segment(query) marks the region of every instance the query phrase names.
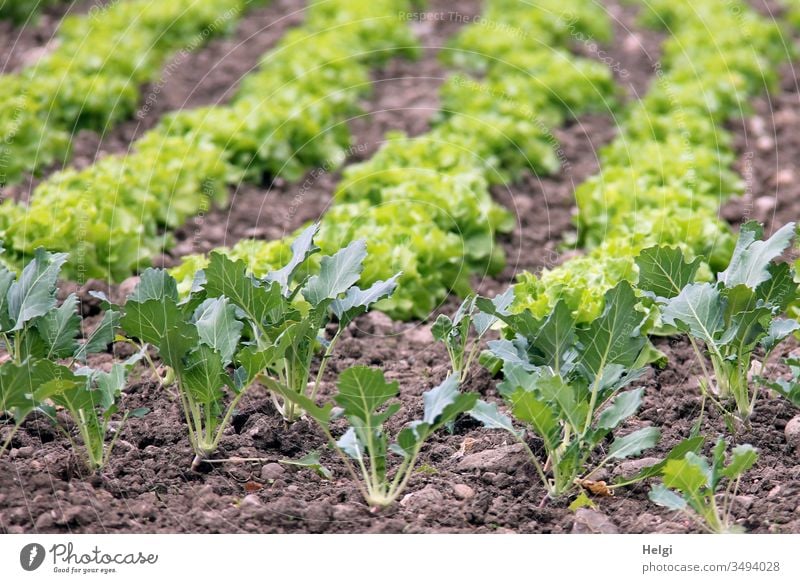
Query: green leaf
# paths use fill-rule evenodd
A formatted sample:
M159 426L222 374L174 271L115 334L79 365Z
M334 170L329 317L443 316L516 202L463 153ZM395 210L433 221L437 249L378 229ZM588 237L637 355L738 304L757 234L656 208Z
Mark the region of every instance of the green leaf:
M670 460L665 464L662 472L664 485L669 488L677 489L688 497L695 497L705 489L710 486L708 473L706 468L697 461L703 459L689 452L683 459L675 460Z
M80 332L81 320L77 313L78 300L76 294L70 294L60 307L51 310L36 320L36 327L47 348L47 353L40 356L50 359L66 358L73 355L77 346L77 337Z
M335 396L335 400L344 410L345 416L357 418L368 424L376 410L391 399L397 396L399 389L397 381L386 383L383 373L380 369L361 366L356 366L348 369L341 373L338 380L339 393Z
M451 320L446 314L439 314L431 327L431 333L434 339L435 340L441 342L447 342L451 333L453 332L454 328L453 322Z
M326 479L331 479L333 475L331 471L320 462L320 454L317 452L311 452L297 460L283 459L278 461L282 464L308 468L313 470L320 476Z
M457 375L451 374L439 385L423 394L424 412L422 421L432 426L442 414L448 406L452 404L459 395L459 383Z
M182 366L182 357L198 344L199 340L196 327L186 321L185 316L172 298L161 300L152 299L142 303L128 303L125 307L125 313L120 322L122 327L128 335L135 337L158 348L162 360L168 365L177 369Z
M391 278L385 281L378 281L365 290L363 290L355 286L349 288L344 297L334 300L331 306L332 311L340 321L342 326L346 326L356 317L368 311L369 307L375 303L392 295L397 287L397 280L402 274L398 273Z
M529 344L534 348L537 354L536 364L550 366L556 371L563 371L568 363L574 359L573 347L576 340L575 321L571 311L564 300L559 300L550 314L544 319L535 335L528 337Z
M227 366L231 362L240 340L243 327L243 323L236 319L236 309L226 297L208 298L196 309L194 316L200 341L212 348L222 357L223 365Z
M120 326L120 312L113 310L106 310L100 323L90 335L85 342L77 347L74 355L77 361L85 362L89 354L93 354L105 351L109 344L114 343L116 329Z
M763 230L758 223L751 221L742 225L737 243L731 260L727 269L718 275L718 280L727 287L731 287L742 284L754 289L771 276L768 269L771 262L782 254L791 243L795 234L795 223L787 223L764 242L759 239L763 236Z
M0 365L0 412L13 412L18 424L31 411L45 400L64 391L73 389L82 385L84 381L78 378L67 368L47 360L29 360L20 364L8 361Z
M653 486L648 494L649 499L657 505L676 511L684 510L687 506L686 501L679 495L665 487L663 484L658 484Z
M548 403L557 411L558 417L565 420L573 430L577 432L581 431L585 423L588 411L588 404L579 398L576 388L573 384L566 382L560 375L542 375L536 384L536 389L540 398Z
M636 310L637 299L628 281L623 281L605 294L605 308L601 316L592 322L587 329L578 331L577 335L582 347L580 351L580 365L590 379L601 376L606 366L613 364L629 367L635 363L646 342L646 336L642 334L641 327L646 317L643 313Z
M579 495L572 501L568 507L570 511L575 512L579 509L584 507L588 507L593 509L597 508L597 506L586 493L585 491L581 491Z
M715 344L716 335L724 328L725 303L716 287L706 283L687 285L679 295L668 302L662 311L662 319L666 324L688 332L693 336L701 340L711 347Z
M10 287L16 278L16 274L8 269L4 265L0 265L0 331L5 331L10 329L13 325L13 321L9 315L9 309L7 296Z
M705 440L704 436L696 436L682 441L672 448L665 458L653 465L642 469L639 473L632 477L624 478L618 482L630 483L637 482L661 474L664 467L669 460L682 460L688 452L699 452Z
M473 318L473 324L478 335L482 336L499 320L498 316L493 314L508 315L508 309L514 301L514 287L509 287L506 291L498 295L491 300L494 309L492 315L480 310Z
M177 303L179 299L177 286L177 282L166 270L160 269L148 268L141 274L139 282L133 292L129 296L127 302L143 303L149 300L159 300L163 298L173 299Z
M209 260L209 264L205 270L206 280L206 291L210 297L227 297L237 306L243 310L254 323L259 330L263 329L265 323L278 321L282 315L285 307L285 299L282 295L280 286L276 284L268 284L264 288L258 280L247 274L245 263L241 261L235 262L220 252L211 252Z
M548 404L538 399L534 393L522 390L518 390L511 395L510 403L513 414L518 419L532 426L535 432L545 443L546 448L551 451L555 450L558 446L560 441L560 428L556 414Z
M314 401L304 395L299 393L268 377L264 377L263 380L266 384L268 389L281 396L285 399L297 405L324 428L328 429L332 416L332 405L328 403L321 407L317 405Z
M350 427L340 439L336 443L337 447L350 457L355 460L363 463L364 457L364 446L357 435L354 428Z
M721 471L721 475L730 479L736 479L750 469L756 462L758 458L757 450L751 444L743 444L737 446L732 450L730 463Z
M55 292L57 279L62 266L66 262L68 255L64 253L50 254L42 248L38 248L32 261L25 266L19 279L11 284L7 294L8 312L10 320L14 323L12 331L21 330L27 322L45 314L55 306L56 302Z
M758 286L755 293L756 299L769 306L774 308L777 312L785 312L790 304L797 298L798 285L794 280L794 273L792 267L787 263L769 264L768 270L770 275L769 279Z
M633 415L638 409L641 404L644 392L644 388L640 388L619 394L614 400L609 407L603 410L599 416L597 426L602 429L614 429L626 419Z
M289 284L295 272L299 266L307 260L309 256L319 251L319 248L313 242L314 238L319 230L319 223L314 223L303 230L301 234L293 241L291 245L292 257L287 265L279 270L268 273L264 280L268 282L275 282L279 284L281 290L284 295L289 295L290 291Z
M633 456L639 455L642 451L655 446L660 438L661 434L660 429L653 427L645 427L623 437L616 439L612 444L609 450L608 457L612 459L624 459Z
M499 429L507 431L513 435L518 437L522 434L514 426L510 417L501 413L495 403L489 403L479 399L469 413L471 417L483 424L486 429Z
M793 319L776 319L771 321L766 336L760 339L760 343L767 352L771 351L781 342L790 335L800 329L800 323Z
M678 295L683 288L693 281L702 260L699 256L691 262L685 262L682 250L677 247L665 247L655 246L642 251L635 261L639 271L639 277L637 286L641 289L651 293L657 298L670 299Z
M206 406L211 406L221 400L224 394L222 389L231 383L226 373L220 354L208 346L201 345L186 356L186 363L183 372L179 377L187 391L200 403Z
M327 299L335 299L342 293L346 291L357 282L363 269L363 262L367 255L366 244L363 240L355 240L347 246L331 256L321 257L319 274L311 277L303 290L303 297L315 307Z

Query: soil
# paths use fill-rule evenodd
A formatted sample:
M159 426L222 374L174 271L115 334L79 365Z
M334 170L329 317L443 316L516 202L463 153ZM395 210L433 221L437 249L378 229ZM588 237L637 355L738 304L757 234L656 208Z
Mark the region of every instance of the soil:
M222 443L217 457L262 458L261 462L215 464L198 473L190 470L192 457L178 400L143 369L134 376L123 397L122 409L150 407L149 415L126 422L108 468L88 476L66 440L44 418L30 417L0 461L0 532L80 533L219 532L372 532L555 533L578 532L678 533L699 531L693 523L648 501L646 485L628 488L611 498L596 498L597 509L572 512L561 502L548 501L531 465L503 433L484 430L468 418L459 419L451 433L441 432L428 443L404 499L381 513L367 508L341 464L312 425L302 420L286 428L263 391L255 389L242 403ZM530 177L493 192L499 201L518 212L519 228L503 242L510 264L500 277L479 282L483 292L501 290L519 269L538 269L566 258L557 245L570 231L574 186L597 170L597 148L614 138L615 126L612 115L589 115L555 132L570 164L554 177ZM338 373L355 364L381 366L388 379L400 381L402 412L388 425L391 433L421 414L421 394L445 378L449 365L443 346L433 342L429 324L393 322L381 313L363 315L345 333L323 379L322 393L332 392ZM796 412L783 400L766 397L760 402L750 430L739 432L734 441L756 443L761 454L757 467L746 475L732 511L738 523L751 532L800 532L800 456L787 445L783 429ZM799 155L800 101L792 70L787 68L780 93L754 103L755 115L736 128L739 170L752 165L749 195L754 202L766 196L776 204L763 215L778 225L799 215L793 162ZM421 62L395 61L374 76L376 89L361 118L349 121L357 142L371 147L353 159L370 155L387 129L402 129L414 135L424 132L437 105L436 90L444 75L434 54L454 29L446 22L421 30L427 49ZM210 212L201 223L184 226L184 242L200 228L202 248L181 247L180 253L200 251L244 237L278 237L321 213L328 204L338 175L325 173L306 191L296 215L290 206L302 183L240 187L230 209ZM650 424L662 427L663 439L649 455L661 456L690 432L701 408L697 380L699 365L685 339L656 338L654 343L669 357L669 368L651 370L643 380L647 395L641 412L618 431L622 434ZM608 3L619 18L617 43L607 51L630 75L627 83L629 99L644 92L658 54L658 37L633 25L630 9ZM312 471L275 462L299 457L316 450L335 478L326 481ZM497 399L493 378L477 365L464 386L490 400ZM713 410L706 415L700 432L711 439L728 432L723 419ZM723 215L734 223L747 214L731 200ZM83 306L90 327L97 320L98 306L88 300ZM748 156L748 147L765 135L774 142ZM99 281L89 283L104 288L116 299L131 282L110 289ZM780 366L772 364L769 375L783 374ZM462 11L477 11L477 2L469 2ZM781 352L798 350L792 341ZM111 363L111 354L93 364Z

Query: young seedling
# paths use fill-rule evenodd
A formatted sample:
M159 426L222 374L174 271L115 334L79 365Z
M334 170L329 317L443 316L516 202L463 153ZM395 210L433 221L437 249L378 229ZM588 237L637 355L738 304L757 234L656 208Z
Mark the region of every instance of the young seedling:
M792 403L796 407L800 407L800 358L795 357L784 359L784 364L789 367L792 377L788 380L779 379L774 381L758 376L758 380L763 386L776 392Z
M754 465L758 457L756 450L749 444L740 445L733 448L729 462L725 465L726 442L720 437L715 446L710 460L690 451L681 459L669 459L661 469L661 483L652 487L648 497L655 503L671 510L683 512L703 528L711 533L722 533L741 532L741 528L732 524L731 519L732 504L737 494L742 475ZM726 483L725 489L719 492L724 479Z
M788 223L767 240L762 240L763 228L753 221L743 224L729 267L718 274L714 282L693 283L700 259L686 264L679 249L654 247L643 251L638 258L639 286L660 305L662 324L687 334L704 372L704 378L701 384L704 398L710 398L727 412L723 399L733 398L740 419L747 421L752 414L759 392L757 383L752 389L749 376L755 359L761 368L776 347L800 326L795 320L779 318L796 296L797 290L793 270L789 264L774 262L794 240L795 223ZM707 369L703 346L711 362L712 370Z
M82 365L90 354L102 352L113 342L119 316L118 311L108 310L92 334L81 341L81 320L77 313L78 301L74 294L69 295L61 305L57 305L56 284L61 268L67 259L67 254L53 254L38 248L32 261L25 266L19 279L4 267L0 267L0 335L8 357L0 366L0 411L10 413L16 425L0 448L2 454L25 417L37 408L55 420L55 410L48 402L65 408L72 418L79 432L87 464L92 471L102 467L107 461L122 424L110 443L106 444L110 419L117 411L117 399L125 383L127 370L139 357L133 357L124 363L114 365L108 373Z
M295 403L317 422L333 448L342 459L369 506L381 508L391 505L403 492L413 474L422 446L433 433L473 407L478 395L459 392L457 376L451 375L440 385L423 394L424 409L423 418L411 423L399 432L394 443L390 443L383 424L400 411L400 403L389 403L398 396L398 382L387 383L381 370L367 367L354 367L342 372L338 382L338 392L333 399L339 409L335 409L330 401L321 407L304 395L282 388L286 399ZM343 416L349 427L339 439L333 436L333 421ZM390 454L394 454L400 462L392 475L389 470Z
M438 316L431 329L434 339L445 344L451 364L452 372L458 375L460 382L464 382L468 375L472 364L479 351L481 341L484 336L498 320L497 317L480 311L476 305L476 297L472 296L465 299L451 319L442 313ZM493 301L496 311L505 314L508 307L514 299L513 289L509 288L506 292L496 297ZM475 334L470 334L473 329Z
M604 312L589 325L578 325L564 302L559 300L552 314L538 321L528 312L507 316L497 311L491 302L480 299L477 306L502 320L516 337L490 342L488 347L493 356L502 361L504 378L497 387L513 415L542 440L547 459L541 460L528 446L525 431L517 429L509 417L500 413L496 405L480 401L470 414L488 428L506 430L523 444L549 496L555 499L571 493L610 461L632 457L655 445L661 435L657 428L647 427L615 439L598 463L589 463L591 456L613 431L637 411L642 401L644 389L622 390L640 377L644 369L638 367L646 348L646 339L641 330L647 315L637 309L638 300L628 282L622 282L606 293Z

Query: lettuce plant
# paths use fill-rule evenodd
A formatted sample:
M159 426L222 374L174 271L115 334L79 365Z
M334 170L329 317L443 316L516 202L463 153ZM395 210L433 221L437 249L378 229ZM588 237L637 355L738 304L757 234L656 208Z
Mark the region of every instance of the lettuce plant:
M740 445L733 448L726 465L725 456L727 445L724 439L720 438L713 449L710 460L692 451L686 453L682 459L670 459L660 468L661 482L650 490L649 497L657 505L685 513L707 531L714 533L740 532L741 528L737 527L731 523L731 511L733 502L736 496L742 475L756 463L758 455L754 447L748 444Z
M502 362L504 379L497 387L514 417L542 441L546 459L541 460L528 445L525 430L517 429L511 418L501 413L496 405L480 401L470 414L489 428L506 430L523 444L550 497L557 498L573 492L579 480L590 478L597 470L613 460L631 457L656 444L661 432L655 427L646 427L615 439L599 461L590 462L593 454L624 421L636 413L642 401L644 389L623 390L638 379L644 370L639 364L646 360L647 340L641 329L648 315L637 308L638 299L629 283L622 282L605 294L605 308L600 316L588 324L577 324L563 300L557 303L554 311L545 318L537 319L527 312L511 315L503 314L489 300L479 299L477 303L481 309L505 322L513 338L489 342L490 353Z
M778 345L800 326L795 320L779 318L796 296L797 288L792 267L788 264L775 261L791 243L794 237L795 223L789 223L763 241L763 227L752 221L743 225L731 260L727 268L718 274L713 282L694 282L699 260L687 263L678 249L654 248L644 250L637 260L639 271L639 287L651 296L660 307L662 324L687 334L703 368L704 378L701 384L704 394L725 409L720 399L733 398L739 416L745 421L751 416L759 393L758 386L751 387L750 377L753 361L759 362L759 371ZM705 355L711 360L712 370L705 366Z
M469 411L476 403L477 395L459 392L456 375L451 375L441 384L423 394L424 410L422 419L410 423L397 434L396 441L391 443L383 425L400 411L400 403L389 403L399 395L398 382L386 382L382 370L368 367L352 367L341 374L338 383L338 392L333 398L337 409L331 401L320 407L311 399L302 394L280 388L285 398L304 410L319 425L332 447L342 459L351 476L356 482L366 502L372 507L386 507L396 501L408 484L425 441L440 428L453 421L460 414ZM344 417L349 428L337 439L333 436L338 417ZM389 469L390 454L395 454L400 463L391 475Z
M91 369L84 364L90 354L102 352L113 342L120 315L116 310L107 310L100 323L88 337L81 339L81 320L77 313L78 299L73 293L57 306L56 284L60 271L67 258L66 254L51 254L39 248L32 261L24 267L19 278L4 267L0 267L0 337L8 358L0 366L0 411L9 414L16 425L0 448L0 452L5 450L25 417L37 408L55 418L54 406L63 408L71 417L78 430L88 467L93 471L107 463L115 439L106 444L110 418L118 411L118 398L125 384L128 368L139 359L137 355L122 363L114 364L109 372ZM120 423L114 438L123 427Z

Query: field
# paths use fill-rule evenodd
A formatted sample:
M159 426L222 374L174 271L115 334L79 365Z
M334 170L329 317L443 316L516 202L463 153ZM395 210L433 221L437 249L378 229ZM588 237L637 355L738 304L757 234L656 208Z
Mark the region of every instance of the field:
M800 215L800 91L794 67L800 57L800 3L792 0L548 0L531 5L515 0L460 1L336 0L308 5L301 0L120 0L46 3L33 13L0 12L0 369L0 533L800 533L800 339L796 223Z

